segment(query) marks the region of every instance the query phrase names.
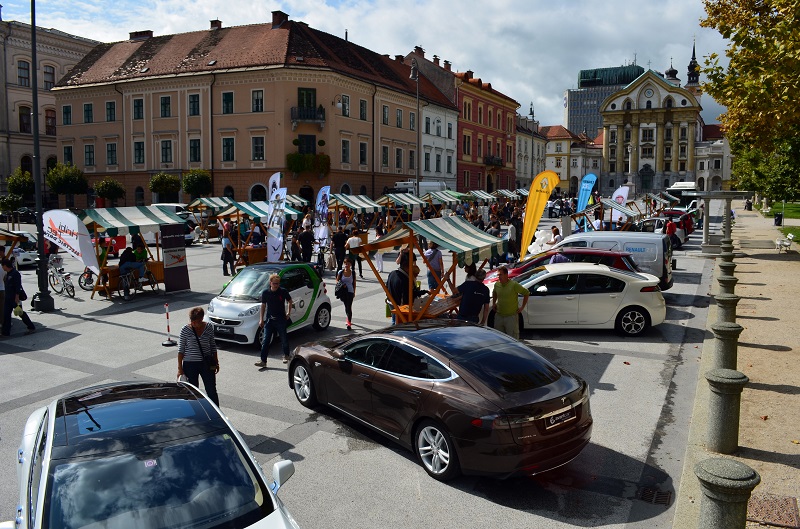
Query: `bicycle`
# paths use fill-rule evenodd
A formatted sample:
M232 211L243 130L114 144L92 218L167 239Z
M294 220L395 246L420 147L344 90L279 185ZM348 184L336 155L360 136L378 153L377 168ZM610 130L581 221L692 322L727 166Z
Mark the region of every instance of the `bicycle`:
M70 273L64 271L64 268L62 267L63 259L55 255L51 255L48 261L48 283L53 291L60 294L66 291L67 295L73 298L75 297L75 290Z
M118 281L117 294L125 299L129 299L131 289L135 293L136 291L145 292L145 286L150 286L153 291L159 290L159 286L154 275L149 269L145 262L145 273L143 278L137 278L135 274L135 270L131 270L125 274L121 274Z
M79 276L78 283L81 288L86 291L93 291L95 282L95 277L94 273L90 268L86 267L82 274Z

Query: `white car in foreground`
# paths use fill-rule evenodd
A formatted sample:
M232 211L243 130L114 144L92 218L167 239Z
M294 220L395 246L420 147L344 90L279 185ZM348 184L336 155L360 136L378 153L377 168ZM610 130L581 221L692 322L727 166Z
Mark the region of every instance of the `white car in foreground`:
M659 279L651 274L629 272L598 264L582 263L560 263L541 266L514 279L528 289L530 297L525 309L520 315L520 328L541 329L571 328L592 329L615 329L623 335L636 336L646 331L649 327L664 322L666 314L666 304L659 286ZM494 313L489 317L492 325Z

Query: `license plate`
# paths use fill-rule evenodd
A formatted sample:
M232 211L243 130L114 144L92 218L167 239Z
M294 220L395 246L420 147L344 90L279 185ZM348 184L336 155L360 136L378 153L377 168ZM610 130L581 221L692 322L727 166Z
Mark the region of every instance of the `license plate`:
M545 419L545 428L548 429L558 426L576 418L575 412L573 407L569 409L554 415L550 416Z
M214 329L216 333L223 334L233 334L234 332L233 328L232 327L220 326L215 326Z

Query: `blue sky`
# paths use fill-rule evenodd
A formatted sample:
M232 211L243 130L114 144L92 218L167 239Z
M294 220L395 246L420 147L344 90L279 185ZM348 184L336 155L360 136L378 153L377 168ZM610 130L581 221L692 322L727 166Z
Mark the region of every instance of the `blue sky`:
M435 54L451 62L455 71L469 70L521 104L519 113L527 115L530 102L534 102L536 118L543 125L563 124L563 90L576 87L579 70L635 63L662 72L672 64L679 72L678 76L684 84L694 38L700 63L710 53L724 54L726 43L717 32L700 27L699 20L705 15L701 0L672 0L668 2L608 0L604 1L482 0L403 0L299 0L291 2L259 0L87 0L65 1L39 0L36 4L36 24L108 43L127 39L129 32L148 29L159 35L208 29L210 20L218 18L227 26L270 22L272 10L283 10L294 20L300 20L316 28L344 38L346 30L351 41L385 55L407 54L417 45L424 47L428 59ZM30 1L4 0L1 18L30 23ZM715 123L723 109L705 94L701 101L705 123Z

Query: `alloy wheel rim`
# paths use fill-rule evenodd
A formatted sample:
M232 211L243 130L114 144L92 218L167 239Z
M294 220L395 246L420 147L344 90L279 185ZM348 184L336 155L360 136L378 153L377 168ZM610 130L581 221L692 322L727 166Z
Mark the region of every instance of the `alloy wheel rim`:
M644 324L644 317L639 311L630 311L623 316L622 325L626 333L631 334L636 334L642 331Z
M299 400L306 401L310 395L310 382L308 374L304 367L299 366L295 369L293 378L295 393Z
M442 432L436 428L431 426L426 426L420 433L418 437L418 451L421 459L426 468L433 474L442 474L448 469L450 461L450 448Z

